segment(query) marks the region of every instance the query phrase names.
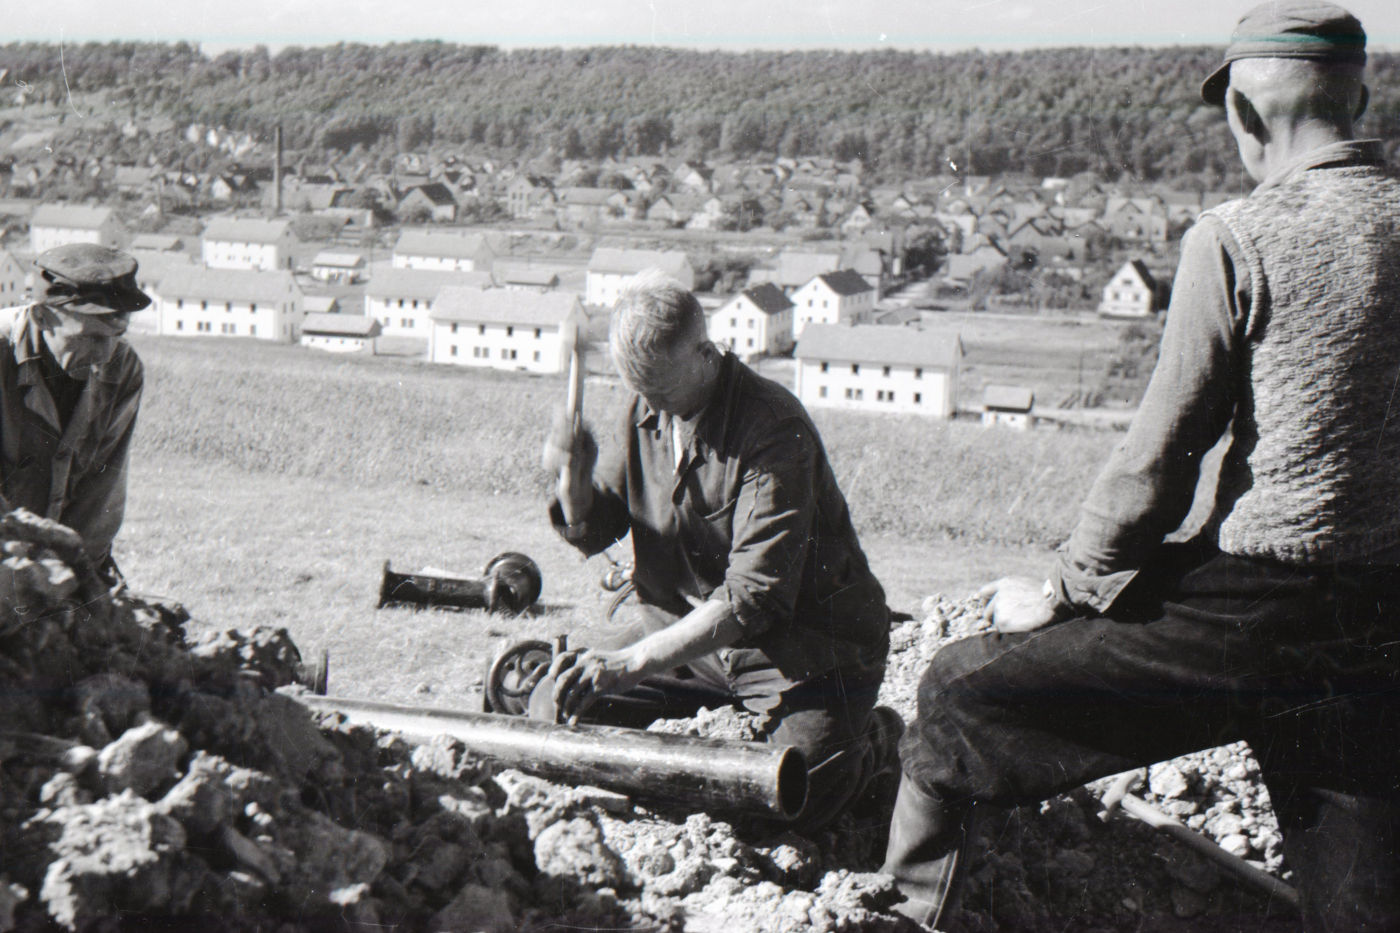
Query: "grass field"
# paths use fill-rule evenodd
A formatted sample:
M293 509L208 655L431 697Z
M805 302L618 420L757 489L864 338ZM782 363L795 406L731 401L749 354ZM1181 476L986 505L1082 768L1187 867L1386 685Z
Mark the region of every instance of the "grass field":
M608 595L596 583L609 565L603 556L586 562L548 528L543 507L550 480L537 468L541 437L563 380L456 370L401 360L332 357L297 348L212 339L136 338L147 367L147 392L134 450L128 517L115 551L135 589L184 601L203 627L286 626L307 655L329 649L335 692L446 705L475 704L483 666L502 640L569 633L582 645L600 622ZM821 413L817 419L873 567L895 608L915 612L922 597L937 592L958 596L1002 573L1044 574L1053 547L1070 528L1085 479L1117 436L1087 432L1007 432L900 417ZM539 562L546 583L539 611L514 620L468 613L375 609L383 562L403 571L433 566L474 575L495 553L522 550ZM585 407L596 424L620 398L616 387L590 384Z

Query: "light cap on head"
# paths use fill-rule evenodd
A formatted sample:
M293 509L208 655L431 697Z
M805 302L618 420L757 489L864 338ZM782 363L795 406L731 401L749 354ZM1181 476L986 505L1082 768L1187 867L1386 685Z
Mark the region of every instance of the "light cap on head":
M83 243L62 245L43 252L35 259L35 265L42 278L38 300L45 305L76 313L94 315L135 312L148 306L152 300L137 284L135 274L138 267L136 260L128 254L103 246Z
M1208 105L1223 106L1232 62L1250 58L1286 58L1363 65L1366 61L1366 37L1360 21L1344 8L1319 0L1268 0L1245 13L1235 28L1222 65L1205 80L1201 87L1201 97Z

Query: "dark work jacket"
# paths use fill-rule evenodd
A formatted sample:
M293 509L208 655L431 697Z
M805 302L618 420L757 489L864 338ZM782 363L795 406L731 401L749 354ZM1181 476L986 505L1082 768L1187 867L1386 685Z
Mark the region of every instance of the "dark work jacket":
M594 503L585 521L564 536L589 556L632 533L637 598L675 620L709 598L727 601L744 632L738 642L718 657L727 671L772 666L793 681L830 671L883 665L889 644L889 621L883 590L870 571L819 436L804 408L788 390L754 372L726 353L713 399L692 421L694 429L682 422L683 456L677 469L670 414L653 412L639 396L632 397L594 474ZM562 512L556 499L550 508L554 524L564 532Z

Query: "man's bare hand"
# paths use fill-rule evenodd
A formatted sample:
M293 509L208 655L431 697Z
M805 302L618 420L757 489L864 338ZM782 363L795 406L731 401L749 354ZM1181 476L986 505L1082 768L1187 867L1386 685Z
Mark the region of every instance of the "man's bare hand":
M1012 633L1032 631L1060 620L1061 616L1057 614L1055 603L1044 596L1043 582L1024 577L1005 577L985 586L977 592L978 598L984 600L983 618L991 621L1000 633Z
M553 695L556 722L576 723L580 715L602 696L626 692L644 678L631 647L614 650L567 651L555 657L546 676L554 684Z
M592 504L592 474L597 458L597 446L592 434L580 418L560 408L556 413L543 449L542 462L544 469L557 475L556 491L566 522L572 525L582 521Z

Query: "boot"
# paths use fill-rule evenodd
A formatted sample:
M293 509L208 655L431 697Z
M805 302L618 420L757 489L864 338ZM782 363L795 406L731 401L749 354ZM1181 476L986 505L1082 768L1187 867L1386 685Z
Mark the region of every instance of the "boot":
M948 808L940 800L921 789L907 774L902 774L891 821L885 862L880 871L894 877L897 886L907 899L893 909L926 927L938 930L955 908L965 847L968 837L970 810Z

